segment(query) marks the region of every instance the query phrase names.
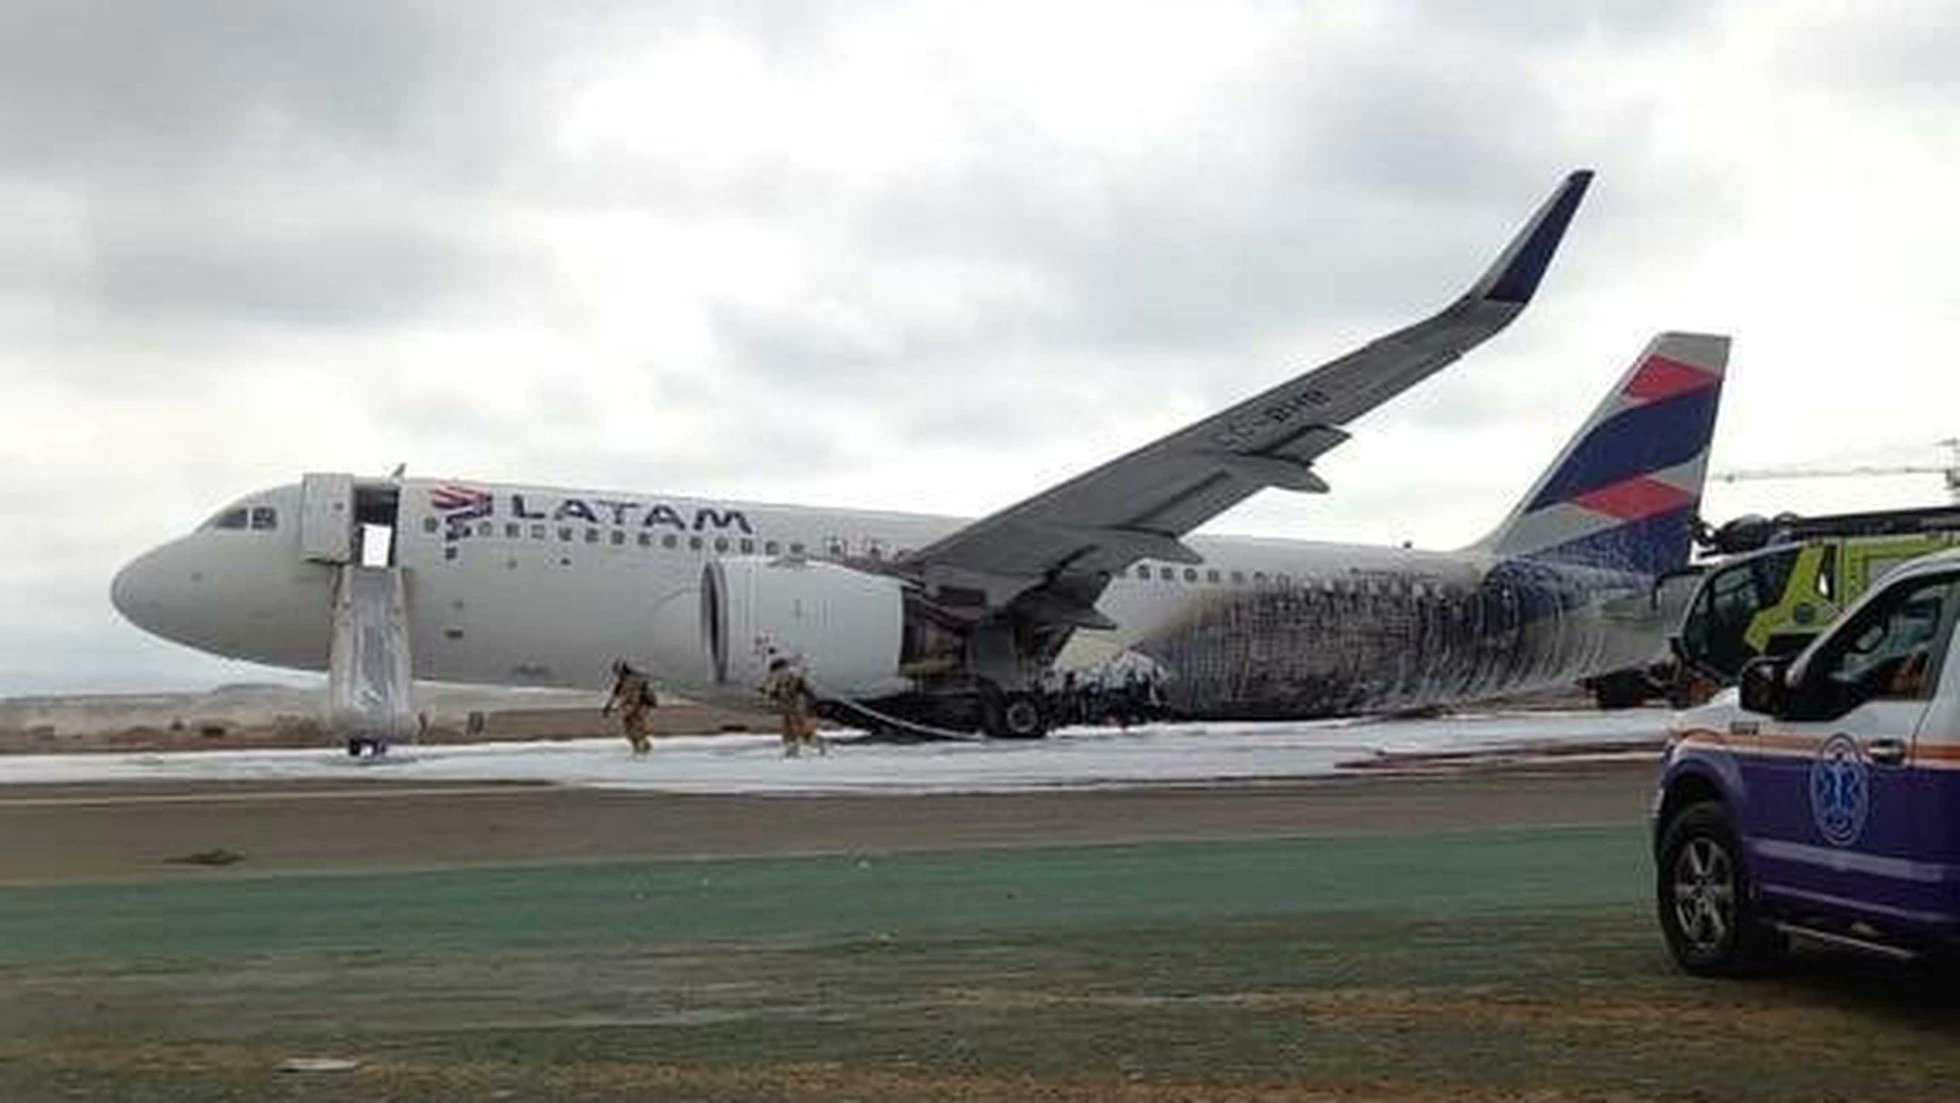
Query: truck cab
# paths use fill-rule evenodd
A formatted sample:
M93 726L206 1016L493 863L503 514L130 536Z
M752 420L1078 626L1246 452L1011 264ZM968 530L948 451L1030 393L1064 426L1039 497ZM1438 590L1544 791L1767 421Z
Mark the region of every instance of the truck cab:
M1693 973L1736 975L1773 959L1792 934L1899 955L1951 945L1960 934L1960 660L1952 659L1953 638L1960 615L1960 551L1946 551L1894 567L1797 654L1754 657L1742 668L1740 685L1674 720L1655 804L1656 893L1660 924L1676 961Z
M1704 566L1671 645L1685 670L1720 687L1735 684L1744 665L1760 655L1798 651L1870 587L1902 563L1956 546L1960 533L1951 526L1951 511L1942 510L1801 520L1810 530ZM1921 531L1894 532L1909 520L1926 527ZM1831 530L1842 519L1842 531Z

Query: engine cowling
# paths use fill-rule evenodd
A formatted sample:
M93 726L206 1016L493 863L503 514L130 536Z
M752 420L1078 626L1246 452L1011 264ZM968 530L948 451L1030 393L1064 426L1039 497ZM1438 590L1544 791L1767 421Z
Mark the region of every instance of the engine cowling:
M713 682L721 685L756 686L763 680L770 658L776 653L798 658L814 686L824 695L871 696L902 691L909 683L898 673L904 644L905 588L900 580L823 562L755 557L736 557L711 561L703 568L699 635Z

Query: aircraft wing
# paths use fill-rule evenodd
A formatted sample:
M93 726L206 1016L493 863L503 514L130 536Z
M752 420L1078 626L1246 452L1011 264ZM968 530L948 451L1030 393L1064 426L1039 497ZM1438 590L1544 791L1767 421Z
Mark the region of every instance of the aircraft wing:
M1201 560L1180 538L1266 486L1323 493L1328 486L1312 469L1313 460L1348 438L1344 425L1433 374L1505 327L1529 303L1591 179L1591 171L1577 171L1565 179L1488 269L1460 298L1435 314L1185 428L980 520L910 555L901 566L933 585L983 591L988 605L1000 605L1071 576L1077 580L1118 572L1142 558L1194 564ZM1100 627L1091 595L1071 584L1053 588L1074 598L1035 602L1037 619Z

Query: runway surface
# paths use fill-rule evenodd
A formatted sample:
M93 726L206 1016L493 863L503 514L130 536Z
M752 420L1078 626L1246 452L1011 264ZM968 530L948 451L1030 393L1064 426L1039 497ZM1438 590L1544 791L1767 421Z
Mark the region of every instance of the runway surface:
M1200 771L1150 768L1141 786L1116 784L1109 768L1033 770L1042 750L1079 764L1113 758L1120 737L1077 737L1001 751L1012 771L990 767L991 748L845 747L830 759L784 762L761 740L632 761L611 745L483 750L497 768L454 780L413 769L473 757L427 754L408 769L345 766L323 751L274 756L272 774L230 765L189 776L139 760L103 778L48 770L0 795L0 1099L481 1100L485 1099L1450 1100L1956 1098L1960 1006L1949 985L1857 960L1823 957L1772 980L1724 985L1684 978L1667 963L1653 926L1645 819L1655 761L1541 761L1419 776L1272 774L1401 740L1407 728L1282 730L1282 746L1226 785L1201 783L1232 756L1217 752ZM610 774L665 766L689 784L738 782L752 790L709 794L612 783ZM928 764L948 766L966 788L1015 780L1014 791L929 792L919 780ZM1514 746L1518 724L1475 725L1479 746ZM1129 746L1187 745L1200 736L1152 730ZM844 792L812 791L858 757ZM1211 732L1244 755L1252 735ZM722 772L686 775L688 759Z
M1652 765L1638 762L1420 779L1351 778L1227 787L922 795L714 795L556 787L257 781L242 783L177 782L0 787L0 885L75 879L214 875L192 857L222 852L236 857L216 875L230 877L293 872L415 870L498 864L861 854L1331 835L1370 832L1629 822L1643 809Z
M976 793L1315 778L1408 756L1569 750L1596 745L1660 741L1667 714L1649 709L1618 712L1484 714L1420 720L1346 720L1301 723L1163 724L1131 729L1065 729L1040 742L986 741L896 745L849 739L838 741L829 756L785 760L772 736L730 735L660 739L649 756L633 759L620 739L397 748L379 762L354 761L329 749L0 756L0 786L92 782L386 781L397 784L521 782L676 793Z
M1414 779L1377 777L1242 787L944 795L711 796L533 786L456 788L285 782L16 786L0 809L0 854L20 878L0 887L0 1098L192 1100L809 1099L1406 1101L1955 1098L1960 1011L1949 985L1859 961L1815 959L1771 981L1715 984L1673 971L1654 934L1644 821L1652 763L1594 763ZM233 853L222 868L171 861L192 851Z

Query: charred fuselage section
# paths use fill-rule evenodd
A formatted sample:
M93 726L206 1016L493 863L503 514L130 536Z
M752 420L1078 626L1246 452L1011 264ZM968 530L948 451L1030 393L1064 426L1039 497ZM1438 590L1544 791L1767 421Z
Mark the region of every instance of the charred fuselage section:
M1644 661L1662 640L1664 614L1654 606L1646 577L1516 560L1431 573L1355 572L1304 577L1277 588L1223 592L1133 646L1156 663L1164 674L1157 690L1171 713L1202 718L1296 718L1416 709L1570 684L1590 674Z

